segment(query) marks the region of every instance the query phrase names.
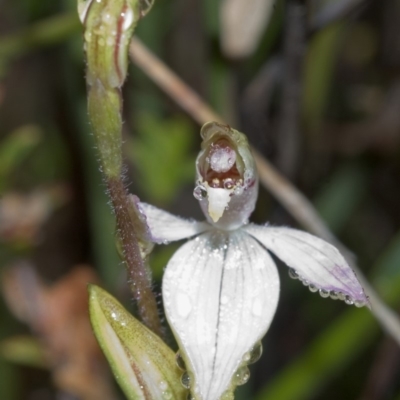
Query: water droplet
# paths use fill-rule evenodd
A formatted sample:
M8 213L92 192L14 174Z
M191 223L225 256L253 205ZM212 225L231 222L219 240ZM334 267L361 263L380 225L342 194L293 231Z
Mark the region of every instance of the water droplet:
M192 303L190 298L186 293L182 292L178 292L175 297L176 309L179 315L184 319L188 317L192 309Z
M324 289L320 289L319 292L320 296L324 298L326 298L330 296L330 292Z
M233 383L238 386L247 383L250 377L250 372L248 367L246 366L241 366L243 367L239 367L237 371L235 373L233 379Z
M211 182L210 186L214 188L219 188L221 184L219 179L217 178L213 178Z
M309 285L309 281L305 279L303 280L302 281L302 282L304 286L308 286Z
M111 15L110 13L106 13L102 15L102 17L103 23L108 24L110 24L111 21L112 23L111 19Z
M207 192L205 188L203 186L199 185L197 186L196 186L193 192L193 196L199 201L203 199L207 196Z
M365 302L361 300L356 300L354 303L355 306L359 308L364 306L365 304Z
M84 35L84 37L86 42L90 42L92 38L92 33L90 31L86 31Z
M168 385L165 381L161 381L160 384L160 389L163 390L163 391L168 389Z
M338 299L343 301L345 300L345 296L344 293L340 292L337 292L338 298Z
M186 372L184 372L181 377L181 383L184 388L189 389L190 389L190 384L191 380L190 375Z
M289 277L293 279L299 279L299 275L293 268L289 268Z
M165 391L161 394L163 395L163 399L168 400L172 399L173 397L171 392L169 391Z
M333 290L332 289L329 293L330 298L334 300L337 300L338 298L338 292Z
M240 186L236 187L233 193L236 195L240 195L244 192L244 188L243 186Z
M263 347L261 342L257 342L254 346L250 351L249 354L249 358L247 361L248 364L252 364L258 361L261 357L263 351Z
M233 179L229 178L227 178L223 180L223 187L227 189L231 189L233 188L235 184Z
M345 300L344 300L346 304L351 305L355 304L354 303L354 300L348 295L346 295L345 298Z
M180 355L182 354L178 351L176 354L176 364L178 367L180 369L184 371L186 370L186 366L183 357Z
M318 289L314 284L310 284L309 286L309 290L314 293L318 291Z

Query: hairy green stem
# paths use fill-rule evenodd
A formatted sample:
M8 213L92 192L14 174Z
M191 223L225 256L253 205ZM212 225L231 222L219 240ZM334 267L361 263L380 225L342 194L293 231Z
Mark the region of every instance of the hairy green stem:
M88 112L99 153L102 170L116 218L117 233L128 275L129 286L137 303L140 316L144 323L159 336L162 331L155 298L151 288L151 275L147 262L147 255L151 248L148 244L144 228L135 205L131 200L124 186L122 176L122 103L121 88L126 76L128 60L128 46L135 27L140 17L148 11L150 4L143 5L140 0L89 0L78 2L78 11L85 29L84 33L87 64Z
M151 289L151 281L150 272L146 265L146 261L142 254L140 245L131 214L133 205L127 194L122 182L120 178L106 178L109 194L112 202L117 224L118 235L121 245L128 274L128 284L138 304L139 312L143 322L154 332L160 335L162 331L155 298Z

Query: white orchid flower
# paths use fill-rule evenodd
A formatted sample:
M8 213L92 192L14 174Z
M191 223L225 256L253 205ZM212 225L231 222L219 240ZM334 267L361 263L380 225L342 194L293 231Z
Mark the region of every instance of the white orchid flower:
M168 263L163 280L163 300L166 316L176 338L188 372L184 378L186 386L190 386L192 398L198 400L232 399L235 387L247 380L249 374L246 365L254 359L253 348L257 354L260 348L256 346L268 329L275 313L279 297L280 283L276 266L268 251L273 253L290 267L291 276L298 279L312 291L319 292L321 296L344 300L348 304L354 304L360 307L369 303L354 273L336 248L324 241L307 233L285 227L259 226L247 222L254 208L258 192L258 180L254 161L245 136L229 127L216 123L208 123L200 130L203 139L202 148L196 161L197 179L194 195L198 200L208 222L201 222L185 220L147 204L139 203L140 210L145 215L153 239L157 244L194 237L177 250Z

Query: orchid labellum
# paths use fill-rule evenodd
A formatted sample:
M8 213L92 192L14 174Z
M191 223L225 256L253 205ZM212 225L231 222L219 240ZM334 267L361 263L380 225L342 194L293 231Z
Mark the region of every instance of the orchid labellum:
M233 399L233 392L236 386L245 382L249 376L247 365L259 357L260 351L259 342L269 328L277 307L280 288L279 275L269 250L289 266L291 276L300 280L314 292L319 292L321 296L344 300L348 304L354 304L359 307L368 304L368 300L354 273L337 249L328 243L305 232L285 227L259 226L247 222L254 209L258 193L258 181L256 168L246 137L241 133L227 126L212 122L204 125L201 131L203 142L196 164L196 186L193 192L206 217L207 222L185 220L143 203L139 204L140 211L144 214L154 242L162 243L194 237L177 250L167 265L163 280L163 301L166 315L180 348L180 354L187 370L184 376L185 385L190 388L191 398L198 400L224 400Z

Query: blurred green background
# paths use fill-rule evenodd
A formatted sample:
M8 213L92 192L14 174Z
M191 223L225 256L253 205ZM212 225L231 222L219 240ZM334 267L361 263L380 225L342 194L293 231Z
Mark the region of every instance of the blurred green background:
M334 233L355 253L360 267L383 298L396 310L400 309L400 34L400 1L325 0L295 1L242 0L240 20L231 22L226 4L212 0L157 0L152 11L139 25L136 35L233 126L245 132L254 146L310 199ZM0 4L0 274L16 263L28 263L49 286L83 263L93 265L103 285L131 306L124 273L115 248L114 222L100 174L86 111L82 31L73 0L3 0ZM280 266L282 286L280 305L270 331L264 339L264 356L251 369L251 382L238 390L236 399L278 400L319 399L400 400L400 350L393 340L383 333L369 311L318 297L290 279L284 266ZM124 90L124 149L127 187L145 201L186 217L202 218L193 195L194 161L200 144L198 125L137 68L132 65ZM23 324L5 295L0 301L0 400L78 399L53 380L36 342L29 342L31 332L44 341L34 324ZM262 188L253 221L296 226L296 221ZM157 247L151 260L157 291L165 264L176 246ZM226 41L238 44L252 25L259 24L259 34L254 34L240 52L233 52ZM256 22L259 4L264 3L264 20ZM3 293L10 283L4 279Z

